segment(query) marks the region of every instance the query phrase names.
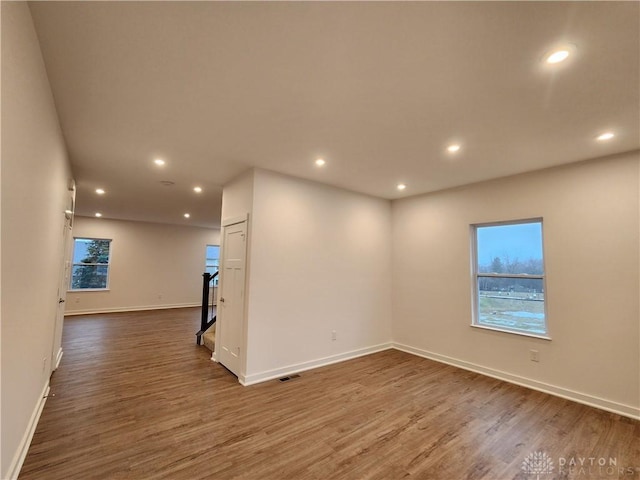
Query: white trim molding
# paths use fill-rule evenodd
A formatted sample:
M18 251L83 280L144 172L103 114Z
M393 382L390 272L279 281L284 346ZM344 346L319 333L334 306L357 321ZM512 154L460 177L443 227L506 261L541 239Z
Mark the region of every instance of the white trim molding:
M640 420L640 408L615 402L584 393L553 385L517 375L468 362L399 343L392 343L394 349L435 361L487 376L510 383L535 390L586 405L634 419Z
M249 217L249 213L247 213L244 215L233 217L228 218L221 221L221 227L226 227L243 222L248 221Z
M56 371L59 366L63 355L63 351L62 347L60 347L57 353L55 363L53 370Z
M65 312L65 316L87 315L92 314L119 313L137 311L158 310L183 308L196 307L200 307L202 303L186 303L182 304L151 305L143 306L121 307L107 308L103 308L71 311Z
M275 379L313 369L375 353L393 348L392 344L389 342L373 346L329 356L318 359L291 365L276 369L266 371L249 375L241 375L237 378L242 385L247 386Z
M44 386L43 390L27 425L27 428L22 438L18 448L8 469L4 478L11 480L17 479L26 457L38 423L48 396L50 388L48 379Z

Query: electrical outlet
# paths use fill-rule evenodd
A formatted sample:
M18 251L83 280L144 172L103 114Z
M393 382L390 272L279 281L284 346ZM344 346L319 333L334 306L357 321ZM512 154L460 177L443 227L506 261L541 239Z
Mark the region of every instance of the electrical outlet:
M530 360L534 362L539 362L540 360L539 355L539 351L537 350L532 350L534 349L530 350Z
M336 330L333 330L332 333L332 341L336 341L337 339L337 334Z

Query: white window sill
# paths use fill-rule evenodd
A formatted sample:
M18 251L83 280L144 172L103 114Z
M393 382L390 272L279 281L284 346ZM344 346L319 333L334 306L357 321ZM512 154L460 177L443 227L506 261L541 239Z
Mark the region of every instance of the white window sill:
M88 292L107 292L111 290L108 288L96 288L94 289L75 289L67 290L67 293L71 293Z
M493 327L474 324L470 324L471 327L503 333L512 334L534 338L551 341L552 339L549 335L539 334L517 331L504 329Z

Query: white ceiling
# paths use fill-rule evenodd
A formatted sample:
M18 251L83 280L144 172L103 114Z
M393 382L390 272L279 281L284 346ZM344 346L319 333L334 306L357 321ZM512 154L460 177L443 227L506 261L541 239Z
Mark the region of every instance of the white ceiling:
M219 226L222 185L252 165L390 199L640 148L639 2L349 2L212 3L208 2L31 2L31 8L78 186L77 214L90 215L100 210L105 217L207 226ZM568 60L553 67L541 61L545 53L564 41L578 48ZM594 137L609 129L617 134L610 142L597 142ZM446 146L455 140L463 146L456 155L446 154ZM328 163L320 170L312 162L321 155ZM168 162L161 170L151 161L159 156ZM198 183L206 190L199 197L190 190ZM92 192L99 186L108 192L102 198ZM404 181L409 187L401 193L394 186ZM161 186L160 180L174 181L174 187ZM188 211L193 216L187 221L181 215Z

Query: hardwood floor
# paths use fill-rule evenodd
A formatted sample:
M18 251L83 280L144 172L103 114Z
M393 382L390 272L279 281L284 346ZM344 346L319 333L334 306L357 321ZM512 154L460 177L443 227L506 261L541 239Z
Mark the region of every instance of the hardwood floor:
M578 479L640 479L640 422L393 350L302 373L300 377L284 383L277 380L243 388L226 369L210 361L210 352L195 345L195 333L199 327L197 308L66 318L64 329L64 359L52 378L52 389L25 462L19 479L176 479L444 479L537 479L521 469L525 457L535 451L543 451L554 461L551 474L539 469L539 479L573 478ZM598 467L599 459L606 459L606 467ZM569 467L572 458L579 465ZM560 466L561 456L568 465Z

